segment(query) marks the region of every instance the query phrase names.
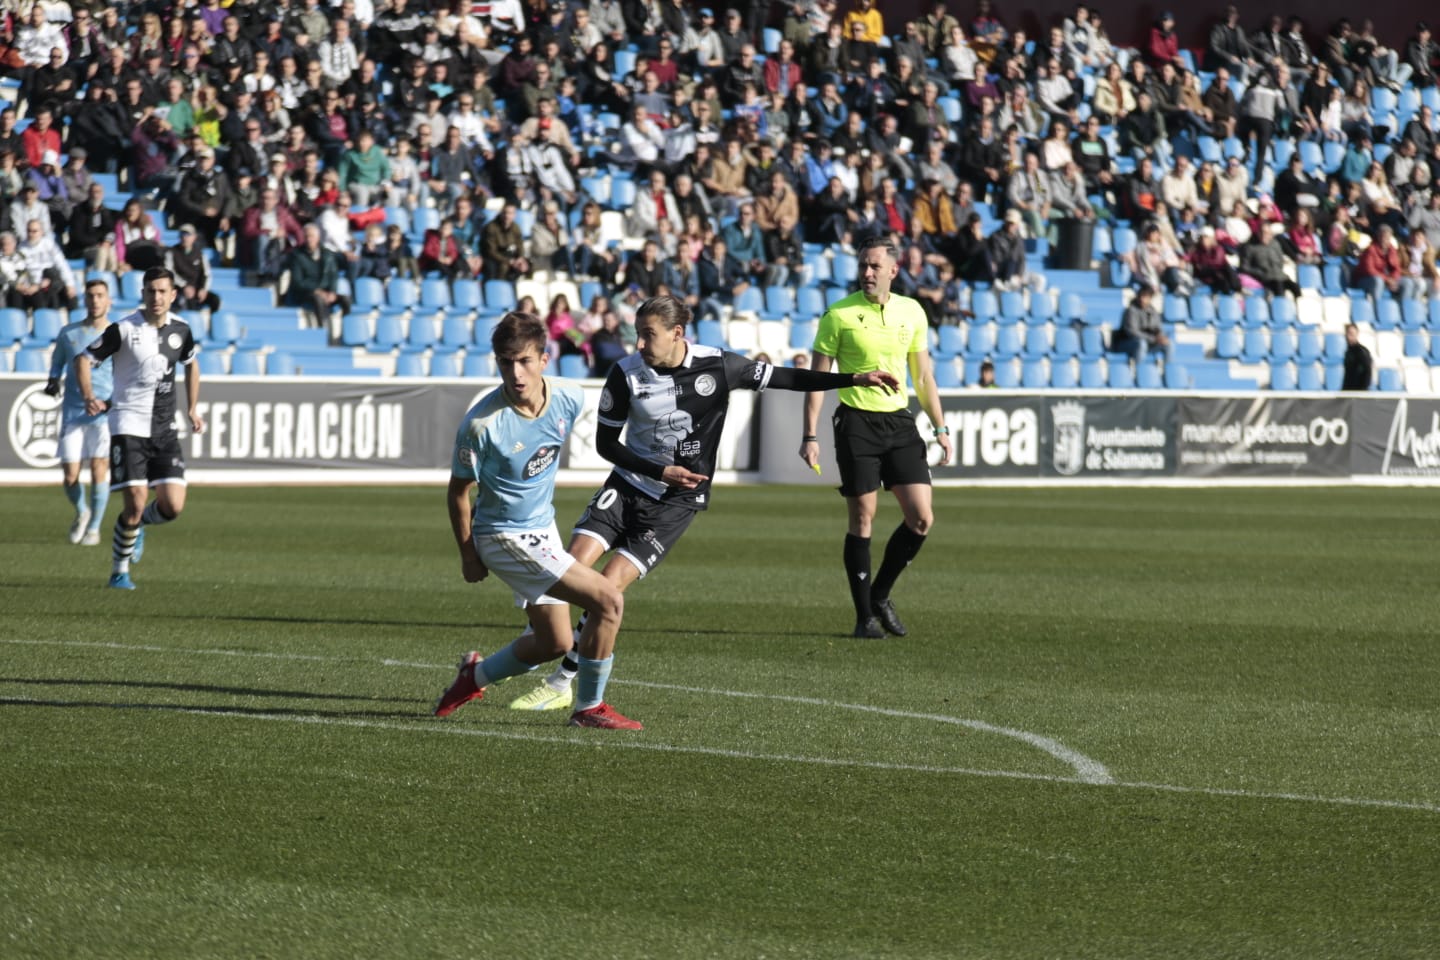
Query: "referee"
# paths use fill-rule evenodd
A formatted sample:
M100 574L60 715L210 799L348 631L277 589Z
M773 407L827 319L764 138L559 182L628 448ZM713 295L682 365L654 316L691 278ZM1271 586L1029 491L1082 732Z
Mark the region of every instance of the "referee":
M891 293L891 284L898 271L897 252L889 240L879 237L864 242L859 252L860 291L838 301L821 317L812 349L812 369L822 373L838 363L838 372L849 373L883 370L893 374L903 386L898 393L849 388L839 390L839 404L833 418L835 450L848 517L844 564L856 614L855 637L877 638L907 633L889 596L903 569L916 557L933 525L931 477L926 457L927 447L908 408L909 395L903 388L907 367L943 452L941 463L949 463L952 451L948 428L944 423L927 342L928 323L923 308L916 300ZM894 493L904 517L889 538L879 572L871 578L871 535L881 485ZM820 462L817 423L823 395L810 392L804 406L804 426L800 457L813 468Z

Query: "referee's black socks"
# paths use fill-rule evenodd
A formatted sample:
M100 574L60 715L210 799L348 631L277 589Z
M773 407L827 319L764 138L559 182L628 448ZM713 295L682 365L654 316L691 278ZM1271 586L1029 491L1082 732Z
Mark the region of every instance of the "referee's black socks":
M886 546L882 564L869 589L873 596L883 600L888 598L898 578L905 568L911 563L925 543L926 536L915 532L902 522L892 534Z
M871 539L846 533L844 550L844 564L858 622L871 618L871 555L870 551Z

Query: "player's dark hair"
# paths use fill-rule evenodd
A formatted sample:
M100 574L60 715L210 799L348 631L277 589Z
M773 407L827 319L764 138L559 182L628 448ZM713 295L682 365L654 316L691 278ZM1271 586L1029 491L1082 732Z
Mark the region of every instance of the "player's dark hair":
M496 357L505 358L518 356L528 346L533 346L542 356L545 352L548 336L546 325L536 316L527 312L513 311L504 315L495 328L491 337L492 351Z
M872 236L861 243L857 251L857 257L862 257L870 249L881 249L893 260L898 260L898 252L894 244L883 234Z
M158 266L154 266L147 269L144 274L142 280L142 286L147 286L156 280L165 279L170 281L173 287L175 284L175 277L173 272L166 267Z
M85 283L84 290L87 291L97 286L105 288L108 294L109 290L109 285L107 281L97 277L89 280Z
M636 315L637 322L646 317L656 317L668 328L688 326L692 318L692 310L682 301L670 295L658 295L645 300L638 309Z

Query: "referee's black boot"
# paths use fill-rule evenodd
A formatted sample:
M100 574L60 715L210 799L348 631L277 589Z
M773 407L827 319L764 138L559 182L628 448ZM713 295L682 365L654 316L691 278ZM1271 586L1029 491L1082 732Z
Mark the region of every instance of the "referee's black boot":
M877 617L872 616L862 620L857 621L853 634L855 638L881 639L885 637L885 631Z
M883 626L884 630L893 635L901 637L906 636L907 630L899 618L892 601L888 598L877 600L872 599L872 608L875 615L872 619L877 620Z

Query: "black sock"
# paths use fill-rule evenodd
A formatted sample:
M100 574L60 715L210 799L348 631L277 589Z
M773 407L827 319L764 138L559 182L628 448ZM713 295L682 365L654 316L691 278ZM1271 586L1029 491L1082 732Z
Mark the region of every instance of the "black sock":
M855 608L857 621L863 621L871 616L871 574L870 538L847 534L844 549L844 563L853 603Z
M898 578L924 545L927 536L914 532L902 522L892 534L887 543L881 567L874 579L871 589L873 596L880 599L887 599Z

